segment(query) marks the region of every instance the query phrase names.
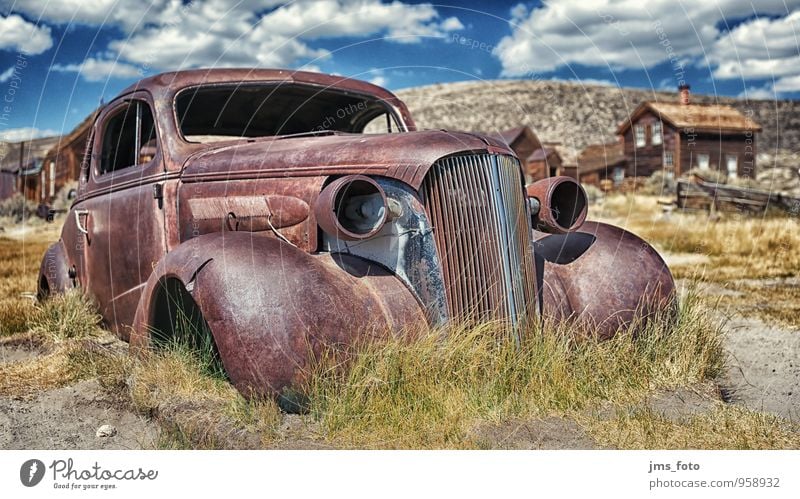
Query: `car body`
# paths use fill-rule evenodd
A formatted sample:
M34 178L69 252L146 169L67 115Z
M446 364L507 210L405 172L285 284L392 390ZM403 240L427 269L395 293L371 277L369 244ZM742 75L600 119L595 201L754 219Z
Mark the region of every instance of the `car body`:
M77 194L59 240L44 255L39 280L40 297L78 287L96 302L107 326L138 349L151 346L155 334L169 334L181 313L210 331L228 377L244 393L283 395L304 380L311 357L334 345L351 345L359 338L459 321L500 320L519 332L530 320L544 316L591 323L606 337L641 315L668 306L674 295L672 276L657 253L641 239L616 227L584 222L586 197L575 181L554 177L525 188L519 161L506 143L480 134L442 130L418 131L406 106L390 92L375 85L338 76L280 70L216 69L167 73L143 79L101 109L88 142Z

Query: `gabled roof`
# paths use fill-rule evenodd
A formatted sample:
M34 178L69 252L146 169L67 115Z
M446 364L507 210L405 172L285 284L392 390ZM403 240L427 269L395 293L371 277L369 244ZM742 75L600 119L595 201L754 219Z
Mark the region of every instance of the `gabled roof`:
M573 167L577 166L577 152L574 147L563 144L560 142L549 142L542 145L546 148L551 148L556 151L561 161L563 167Z
M631 115L629 119L620 124L617 129L617 134L623 134L642 115L648 111L660 116L662 120L677 128L690 128L696 131L716 133L731 133L760 132L762 127L750 118L744 115L732 106L716 104L687 104L646 101L640 104Z
M586 173L603 170L609 167L617 166L625 162L625 158L623 145L619 142L612 142L614 143L594 144L586 147L581 153L578 158L578 165L580 173Z
M555 148L551 147L544 147L535 150L527 159L528 162L535 161L544 161L554 156L558 157L559 161L561 159L559 153Z
M507 145L511 146L520 139L523 138L532 142L537 149L541 144L535 133L527 125L523 125L502 131L497 133L489 134L501 140Z
M37 167L36 163L41 161L45 156L49 149L59 141L59 137L48 137L13 143L4 143L0 149L0 170L8 172L15 172L34 169Z

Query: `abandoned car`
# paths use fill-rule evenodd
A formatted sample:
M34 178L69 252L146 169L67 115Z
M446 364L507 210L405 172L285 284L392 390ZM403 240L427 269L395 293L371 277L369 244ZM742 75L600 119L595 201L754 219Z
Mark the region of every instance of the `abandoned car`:
M241 392L273 396L301 381L310 357L329 345L347 345L371 331L397 331L458 321L499 320L515 335L531 320L543 316L592 324L606 338L638 317L670 305L674 294L673 279L661 258L647 243L618 227L585 221L587 206L585 194L578 183L566 177L549 178L526 187L518 160L507 144L485 135L444 130L418 131L405 105L389 91L365 82L315 73L274 70L213 69L168 73L142 79L104 107L97 117L86 150L78 191L59 239L44 255L38 283L40 299L78 287L95 301L107 326L137 349L174 334L178 317L209 330L227 376Z

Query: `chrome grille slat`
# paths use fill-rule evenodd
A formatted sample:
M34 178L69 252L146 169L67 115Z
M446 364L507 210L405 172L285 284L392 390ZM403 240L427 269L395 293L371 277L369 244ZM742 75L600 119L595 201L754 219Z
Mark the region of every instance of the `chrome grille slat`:
M425 179L422 189L426 210L433 225L434 237L442 264L450 317L469 321L485 319L504 319L516 324L522 318L535 312L535 281L530 220L527 210L520 169L517 160L509 156L484 154L455 156L441 159L431 169Z

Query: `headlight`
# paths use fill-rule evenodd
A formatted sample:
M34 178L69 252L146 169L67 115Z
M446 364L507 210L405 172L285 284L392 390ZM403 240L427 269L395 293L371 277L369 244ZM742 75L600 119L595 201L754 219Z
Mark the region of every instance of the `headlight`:
M356 240L369 238L377 233L383 226L387 218L387 200L383 189L373 180L368 177L360 175L350 175L338 179L331 183L322 190L315 205L315 214L318 225L328 234L343 240Z

